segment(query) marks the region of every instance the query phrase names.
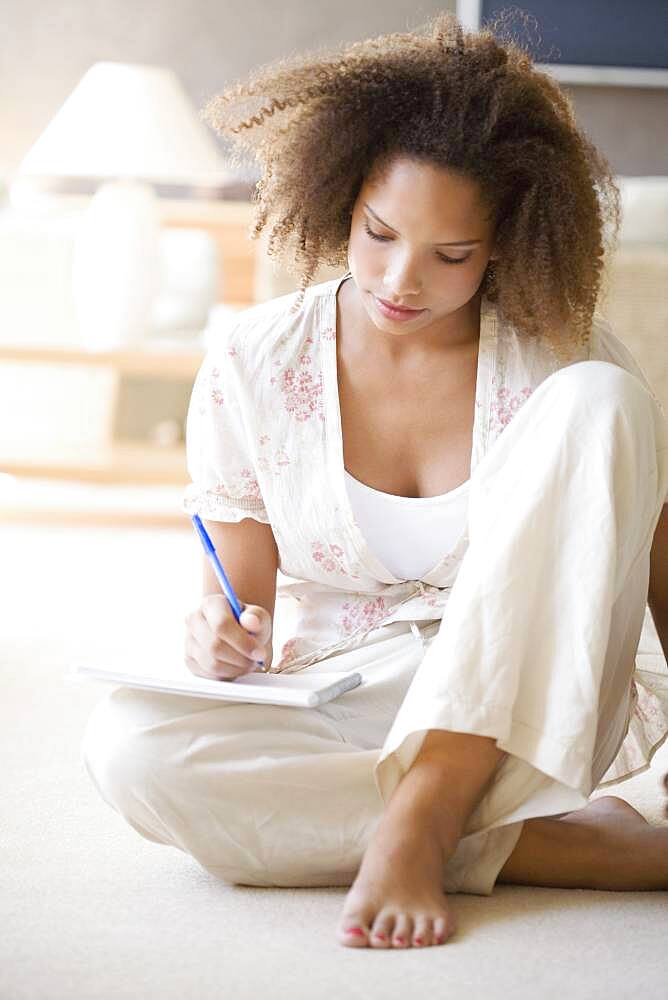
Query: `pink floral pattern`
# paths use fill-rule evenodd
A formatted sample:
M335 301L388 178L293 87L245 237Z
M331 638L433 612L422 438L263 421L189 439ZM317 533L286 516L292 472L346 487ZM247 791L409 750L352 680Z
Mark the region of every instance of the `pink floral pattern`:
M522 387L517 394L513 395L507 385L495 386L490 408L490 422L494 429L499 431L505 428L521 407L532 394L533 390L531 386Z
M322 420L324 420L322 405L323 382L321 373L315 382L310 372L295 373L294 369L290 368L283 372L280 382L280 389L285 397L285 409L300 421L305 421L315 414Z
M633 776L646 770L651 763L656 750L663 744L668 728L668 687L665 676L644 670L637 671L631 682L633 707L626 736L613 762L597 787L602 787Z
M299 370L290 367L284 370L278 379L274 376L270 380L270 384L278 383L280 392L284 395L284 404L286 411L294 416L299 421L305 421L315 416L324 422L323 391L323 377L322 372L312 372L313 361L312 355L307 351L303 351L299 356Z
M382 596L371 597L361 596L358 600L342 602L342 614L338 617L337 622L340 631L344 636L364 628L369 630L382 623L387 616L388 604Z
M283 474L284 468L292 464L292 460L285 448L279 447L272 450L270 454L262 453L258 455L257 464L259 470L274 476L279 476ZM268 435L262 435L259 440L261 448L265 448L266 444L270 443L270 439Z
M243 467L236 476L229 476L224 483L219 482L212 490L207 491L212 499L223 497L238 500L261 500L262 496L259 484L254 472L250 467Z
M320 541L315 541L311 543L311 552L313 560L318 563L320 568L328 573L345 573L346 569L341 559L344 553L343 548L337 544L333 543L324 543Z
M435 590L430 588L430 590L425 589L422 594L424 602L426 605L432 608L440 607L444 602L443 594L439 590Z
M224 396L219 387L216 383L219 378L221 373L220 368L213 366L209 375L211 388L210 387L211 398L217 407L225 404ZM233 348L232 351L237 352ZM228 354L233 352L228 351Z
M353 581L360 579L360 564L356 561L352 566L345 558L345 551L339 544L324 542L320 540L311 541L311 556L313 561L319 569L329 574L337 573Z

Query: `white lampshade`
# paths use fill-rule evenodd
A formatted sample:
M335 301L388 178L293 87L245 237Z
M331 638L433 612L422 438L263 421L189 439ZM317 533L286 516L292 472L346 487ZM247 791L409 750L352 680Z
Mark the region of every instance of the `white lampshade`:
M199 185L218 185L232 176L211 134L200 119L175 74L169 68L99 61L88 70L20 164L18 177L136 178L156 183Z

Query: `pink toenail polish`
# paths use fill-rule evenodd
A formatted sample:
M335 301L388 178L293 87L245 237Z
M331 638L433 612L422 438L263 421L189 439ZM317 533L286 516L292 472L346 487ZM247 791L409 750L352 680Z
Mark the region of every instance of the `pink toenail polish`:
M382 933L378 932L374 932L374 937L384 941L386 940L386 936Z
M415 938L415 944L420 945L424 942L423 941L421 938Z
M405 939L402 937L395 937L394 941L398 944L403 944Z
M350 928L346 930L346 933L353 934L360 936L364 936L364 932L361 928L355 927L354 928Z

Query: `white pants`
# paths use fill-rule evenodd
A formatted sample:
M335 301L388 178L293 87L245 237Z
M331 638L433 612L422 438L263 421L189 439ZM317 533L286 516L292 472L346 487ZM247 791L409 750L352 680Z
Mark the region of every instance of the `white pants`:
M471 478L468 546L441 622L396 622L373 630L359 649L329 656L308 671L361 671L364 684L317 709L217 702L119 687L97 705L85 730L81 757L102 798L146 839L179 848L226 882L260 886L350 886L387 802L432 727L493 737L506 753L444 871L443 890L489 895L528 818L559 814L583 806L615 758L628 730L635 658L647 600L651 542L668 486L668 432L662 412L638 380L620 367L591 360L561 369L540 385L482 459Z

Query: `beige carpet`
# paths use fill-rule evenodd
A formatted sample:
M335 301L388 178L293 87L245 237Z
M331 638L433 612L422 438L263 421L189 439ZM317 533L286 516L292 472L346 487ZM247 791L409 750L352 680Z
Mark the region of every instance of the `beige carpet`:
M460 895L451 897L460 925L456 935L446 946L400 951L343 948L334 936L346 889L264 889L224 885L179 850L146 842L97 797L79 758L79 746L87 717L107 686L66 681L71 661L126 663L131 659L180 656L184 615L199 603L200 552L188 522L183 530L5 525L0 528L2 622L0 738L4 776L0 823L0 1000L83 1000L225 998L397 998L401 997L536 998L663 1000L668 994L668 893L603 892L498 886L490 898ZM622 795L654 823L662 822L660 776L668 767L668 744L664 744L647 772L604 792ZM657 638L646 629L639 649L656 660Z

